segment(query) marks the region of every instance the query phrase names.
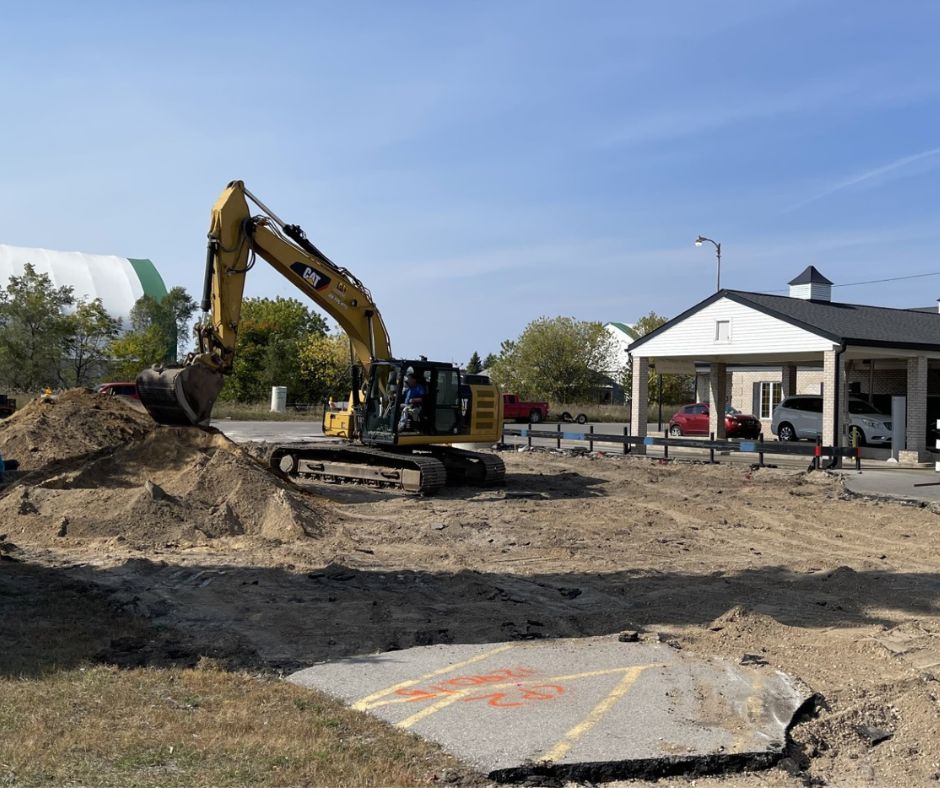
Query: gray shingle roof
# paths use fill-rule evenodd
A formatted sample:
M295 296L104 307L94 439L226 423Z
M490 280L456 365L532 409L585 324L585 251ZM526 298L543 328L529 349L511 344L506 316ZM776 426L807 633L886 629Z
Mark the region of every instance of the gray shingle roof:
M857 344L884 345L903 347L931 346L940 349L940 313L914 310L830 302L812 301L789 297L739 291L727 291L728 297L745 305L751 305L764 312L805 328L827 335L835 341Z
M827 338L836 343L918 349L940 350L940 312L819 301L734 290L721 290L631 344L627 350L632 351L650 339L723 297Z
M834 284L818 271L814 266L810 265L800 274L788 283L789 285L810 284L826 284L830 285Z

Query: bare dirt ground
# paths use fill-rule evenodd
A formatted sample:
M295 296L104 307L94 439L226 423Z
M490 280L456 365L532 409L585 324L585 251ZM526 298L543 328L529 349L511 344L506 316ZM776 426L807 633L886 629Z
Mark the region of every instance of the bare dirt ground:
M34 571L36 583L59 577L103 591L122 614L149 621L175 634L169 642L114 636L107 659L115 664L156 664L171 651L178 664L210 655L224 665L289 670L323 659L427 644L600 635L638 627L690 651L761 662L796 675L821 695L818 711L792 730L793 746L781 766L765 773L700 779L707 785L927 785L940 779L940 518L931 509L850 499L835 476L722 465L658 465L641 458L557 455L546 452L507 453L508 483L501 489L456 489L425 499L357 487L320 485L301 490L272 476L245 451L218 435L163 429L127 432L137 416L111 409L98 418L115 420L115 437L70 450L69 419L55 425L57 450L32 450L34 462L0 493L0 552ZM18 440L39 444L59 406L49 405L12 423ZM0 453L21 457L10 449L11 420L0 427Z

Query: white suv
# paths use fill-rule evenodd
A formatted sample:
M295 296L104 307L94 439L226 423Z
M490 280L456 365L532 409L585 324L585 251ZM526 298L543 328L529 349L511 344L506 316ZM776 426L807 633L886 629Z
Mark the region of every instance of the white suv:
M818 395L797 395L786 398L774 409L771 430L782 442L804 439L815 439L822 434L822 421L823 397ZM882 413L865 400L857 398L848 398L849 434L857 437L857 445L883 445L890 444L892 427L890 416Z

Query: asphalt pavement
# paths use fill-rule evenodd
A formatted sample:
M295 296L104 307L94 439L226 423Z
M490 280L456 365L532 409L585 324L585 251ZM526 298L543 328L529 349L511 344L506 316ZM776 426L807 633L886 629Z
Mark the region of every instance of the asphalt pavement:
M550 776L585 781L634 777L655 777L691 772L699 774L768 766L777 761L785 748L787 726L812 693L798 681L767 666L757 657L754 666L686 654L656 640L627 642L609 637L475 644L435 645L325 662L290 675L288 681L325 692L352 706L438 743L498 781Z

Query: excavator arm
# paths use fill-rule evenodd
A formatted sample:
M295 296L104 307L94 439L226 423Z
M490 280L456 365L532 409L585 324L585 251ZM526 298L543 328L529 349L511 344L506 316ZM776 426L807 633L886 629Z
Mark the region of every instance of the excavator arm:
M223 378L232 368L241 314L245 277L260 256L335 320L349 337L352 354L367 376L374 360L392 357L386 326L366 286L347 270L335 264L308 240L299 226L286 224L245 188L243 181L233 181L228 185L212 208L202 304L205 319L197 326L198 350L188 356L182 366L146 369L137 379L142 402L158 423L183 425L208 423L214 402L222 388ZM249 200L262 211L253 217L249 208ZM354 398L359 386L353 383Z

